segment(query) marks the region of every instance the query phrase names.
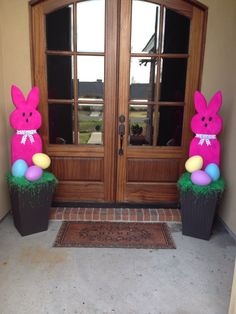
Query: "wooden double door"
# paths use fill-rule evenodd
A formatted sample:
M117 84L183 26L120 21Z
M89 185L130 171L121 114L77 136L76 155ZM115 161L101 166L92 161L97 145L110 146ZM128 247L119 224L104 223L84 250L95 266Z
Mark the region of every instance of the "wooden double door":
M34 83L40 88L41 98L39 110L43 117L43 125L40 131L43 139L44 150L52 159L51 171L56 175L59 181L55 196L55 201L70 202L106 202L153 203L176 202L178 198L176 183L184 168L184 163L188 154L188 146L192 135L190 131L190 119L194 112L193 99L194 91L199 88L201 73L204 39L204 28L206 17L206 8L195 2L180 0L173 1L157 0L148 1L132 0L89 0L85 1L55 0L35 1L31 1L32 61Z

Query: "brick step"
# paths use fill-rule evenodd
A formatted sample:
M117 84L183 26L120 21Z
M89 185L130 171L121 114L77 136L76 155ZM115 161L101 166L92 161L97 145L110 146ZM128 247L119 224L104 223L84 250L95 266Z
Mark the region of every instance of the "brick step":
M137 222L175 222L181 223L181 215L179 209L141 208L81 208L57 207L51 209L50 220L73 221L98 221Z

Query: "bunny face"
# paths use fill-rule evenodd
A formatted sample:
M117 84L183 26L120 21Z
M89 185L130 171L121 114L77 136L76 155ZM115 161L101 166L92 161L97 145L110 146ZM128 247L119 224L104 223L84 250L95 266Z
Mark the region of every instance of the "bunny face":
M27 100L25 100L24 96L20 90L15 86L12 86L12 98L13 102L17 109L13 111L10 116L10 123L12 127L13 128L17 130L35 130L39 128L41 126L42 122L41 115L36 109L39 103L39 90L36 86L31 90L27 98Z
M220 109L222 102L222 97L221 92L217 92L210 101L208 107L206 101L204 97L201 93L197 91L194 98L195 102L195 106L197 113L192 119L191 123L191 127L192 131L196 134L212 134L216 135L221 131L222 127L222 118L217 114Z
M42 121L40 113L36 110L31 108L27 108L30 107L26 105L24 108L17 109L12 112L10 118L10 123L12 127L13 128L17 130L31 130L40 128Z

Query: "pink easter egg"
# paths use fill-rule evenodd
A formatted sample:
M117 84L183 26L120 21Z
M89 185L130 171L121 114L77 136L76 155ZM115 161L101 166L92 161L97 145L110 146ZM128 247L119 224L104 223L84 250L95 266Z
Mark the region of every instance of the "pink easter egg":
M40 167L36 166L30 166L27 170L25 174L25 178L30 181L35 181L41 178L42 174L43 174L43 170Z
M198 185L203 186L208 185L210 184L212 180L210 176L204 171L202 170L197 170L192 173L191 178L192 183Z

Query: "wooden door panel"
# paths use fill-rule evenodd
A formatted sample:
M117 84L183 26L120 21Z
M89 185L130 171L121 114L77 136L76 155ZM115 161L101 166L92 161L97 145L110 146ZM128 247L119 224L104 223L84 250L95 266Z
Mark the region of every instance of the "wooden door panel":
M98 202L103 202L104 200L104 184L100 182L94 183L89 182L67 181L59 181L59 183L56 189L54 200L57 201L78 202L78 200L82 202L91 202L89 201Z
M104 165L103 158L84 158L66 157L62 158L58 157L56 158L52 158L52 163L51 170L59 180L68 181L68 180L73 181L103 181L104 175Z
M126 186L125 202L150 203L160 203L177 202L179 198L176 183L148 183L138 182L140 183L134 182L136 183L127 183Z
M175 182L178 180L179 172L179 161L172 159L128 159L127 164L127 182Z

